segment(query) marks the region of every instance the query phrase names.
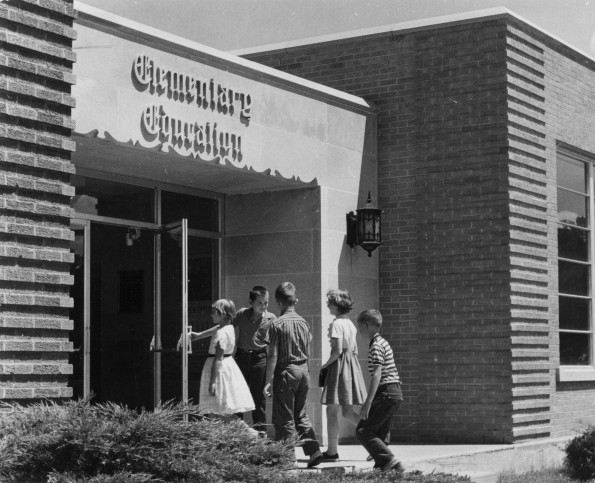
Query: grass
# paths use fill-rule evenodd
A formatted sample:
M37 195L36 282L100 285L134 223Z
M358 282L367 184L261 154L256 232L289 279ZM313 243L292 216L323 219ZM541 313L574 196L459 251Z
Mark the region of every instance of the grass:
M575 483L580 480L573 479L565 473L563 469L559 468L551 468L547 469L519 474L511 473L504 473L500 475L497 483ZM589 483L593 483L595 480L589 480Z
M410 472L398 475L393 472L384 473L376 471L358 472L343 474L332 473L310 474L302 474L296 479L291 481L291 483L314 482L320 483L324 482L337 483L360 483L358 482L373 483L396 482L403 483L468 483L472 481L466 476L453 475L440 473L424 474L420 472ZM279 479L279 483L283 481L284 483L290 480Z

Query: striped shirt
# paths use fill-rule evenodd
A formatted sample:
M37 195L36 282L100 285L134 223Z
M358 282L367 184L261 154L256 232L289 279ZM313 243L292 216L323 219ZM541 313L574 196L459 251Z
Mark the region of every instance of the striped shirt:
M284 311L280 317L273 321L265 338L265 342L271 345L276 345L277 349L277 365L284 365L294 363L302 363L308 360L312 338L309 326L305 320L297 314L294 308L289 308Z
M388 342L381 336L377 332L370 342L368 360L368 369L371 375L374 373L375 367L382 366L381 378L379 384L380 385L391 383L398 383L400 380L394 360L394 356L393 351Z

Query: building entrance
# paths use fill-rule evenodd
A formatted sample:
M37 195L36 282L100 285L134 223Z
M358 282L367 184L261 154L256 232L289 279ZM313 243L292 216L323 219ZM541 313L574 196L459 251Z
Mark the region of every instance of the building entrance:
M156 192L157 219L168 219L168 224L162 224L80 213L73 225L76 237L72 247L75 254L72 316L74 323L72 338L75 351L72 358L73 374L71 381L75 397L93 396L93 402L114 402L134 408L153 408L157 403L172 400L198 400L200 373L206 359L208 340L177 348L178 338L190 328L195 331L205 330L210 324L210 304L219 294L219 233L189 227L196 217L171 221L176 211L183 215L191 208L193 196L173 194L178 199L177 206L164 209L164 201L172 197L160 191ZM196 197L195 209L199 211L202 198ZM94 197L94 205L99 206L102 200Z

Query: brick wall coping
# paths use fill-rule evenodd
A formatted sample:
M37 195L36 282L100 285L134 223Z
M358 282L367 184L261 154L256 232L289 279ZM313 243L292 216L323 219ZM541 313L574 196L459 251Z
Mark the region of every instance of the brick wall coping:
M595 70L595 58L576 48L565 41L551 34L542 28L505 7L496 7L485 9L427 18L380 26L294 40L285 42L245 48L231 51L230 53L240 56L248 56L256 54L277 52L298 47L305 47L317 44L324 44L335 43L347 40L372 38L389 34L402 34L417 31L454 26L496 19L507 19L519 24L524 24L534 30L539 36L541 40L560 51L565 55Z
M148 46L196 61L201 61L228 71L298 93L349 108L374 114L375 109L364 100L356 96L286 73L214 48L186 39L82 3L74 0L74 7L78 14L76 23L92 28L97 29L144 44Z

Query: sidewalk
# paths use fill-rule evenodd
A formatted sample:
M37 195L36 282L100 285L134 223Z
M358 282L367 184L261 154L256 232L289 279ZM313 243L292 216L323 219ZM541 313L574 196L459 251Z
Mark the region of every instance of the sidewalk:
M424 473L444 473L466 475L475 483L496 483L500 473L505 472L521 473L561 465L564 457L564 448L568 438L561 439L546 439L536 442L507 445L407 445L391 444L390 449L402 462L408 471L420 471ZM307 460L300 448L296 448L298 468L308 471L339 471L343 472L362 471L371 471L374 463L366 461L367 453L361 445L340 445L338 451L341 461L330 463L323 463L314 470L306 470Z

